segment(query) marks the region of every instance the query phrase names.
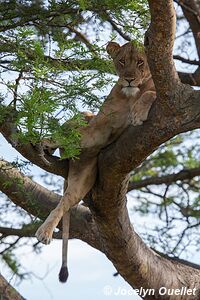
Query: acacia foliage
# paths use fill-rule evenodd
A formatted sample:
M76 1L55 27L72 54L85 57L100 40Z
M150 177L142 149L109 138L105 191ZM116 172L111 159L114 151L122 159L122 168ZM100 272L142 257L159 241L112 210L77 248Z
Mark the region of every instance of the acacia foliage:
M113 32L106 19L111 15L113 22L119 23L120 31L126 14L125 34L128 30L130 35L141 35L139 28L144 28L148 23L146 3L142 1L120 1L116 11L113 1L98 2L94 1L7 1L0 4L0 10L2 14L0 29L0 59L2 95L1 94L2 104L12 107L17 111L16 121L19 129L18 137L22 143L29 142L37 143L43 138L51 135L55 140L59 140L65 149L65 157L72 157L78 154L78 142L79 136L76 129L83 123L78 113L80 108L94 110L98 108L106 93L102 91L110 83L111 77L109 73L113 71L105 55L105 45L108 40L103 36L103 32L107 30L109 39L114 38ZM67 132L59 129L61 124L76 115L75 121ZM3 105L1 109L1 121L7 111ZM137 27L132 28L133 16L137 21Z

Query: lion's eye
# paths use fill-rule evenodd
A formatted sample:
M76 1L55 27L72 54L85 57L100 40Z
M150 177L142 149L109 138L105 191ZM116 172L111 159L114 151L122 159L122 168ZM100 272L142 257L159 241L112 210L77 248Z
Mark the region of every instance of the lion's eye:
M125 64L125 60L124 59L120 59L119 62L123 67Z
M143 66L144 65L144 61L142 60L138 60L137 65L139 67Z

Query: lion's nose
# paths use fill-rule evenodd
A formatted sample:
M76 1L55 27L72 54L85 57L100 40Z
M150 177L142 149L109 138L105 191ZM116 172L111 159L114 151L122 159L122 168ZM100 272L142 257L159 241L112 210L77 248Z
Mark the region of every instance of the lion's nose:
M126 78L127 83L128 82L131 87L131 83L135 81L135 77L132 78L127 78L129 79Z

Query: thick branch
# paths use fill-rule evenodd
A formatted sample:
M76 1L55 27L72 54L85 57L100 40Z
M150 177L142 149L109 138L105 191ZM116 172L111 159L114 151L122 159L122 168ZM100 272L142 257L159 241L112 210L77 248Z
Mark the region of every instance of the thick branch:
M125 187L124 184L110 186L110 192L106 189L104 180L101 180L95 190L93 198L94 202L92 207L93 207L96 222L97 222L101 237L104 243L105 254L113 263L118 271L126 281L136 288L144 287L145 288L154 288L156 292L155 298L147 297L144 299L159 299L158 289L162 286L169 288L180 288L183 286L191 287L195 284L200 289L200 285L197 280L194 282L194 277L200 276L200 271L178 263L177 261L167 260L149 249L141 239L134 231L129 219L125 201L122 190ZM113 208L114 203L115 203L115 207Z
M50 156L46 154L44 158L46 158L47 159L42 159L41 154L37 148L38 147L32 147L34 146L30 143L24 144L25 143L20 143L15 136L15 134L18 130L16 125L15 122L15 118L17 114L18 113L13 110L13 111L9 113L8 117L0 124L0 131L8 142L23 156L27 159L31 161L33 163L47 171L55 174L60 175L66 178L68 173L68 161L66 160L60 160L59 157L54 156Z
M200 176L200 168L195 168L191 169L184 169L179 172L173 174L162 176L158 177L160 176L151 177L143 180L132 182L129 183L128 190L129 191L136 189L138 189L149 186L149 185L153 185L170 184L178 181L189 180L197 176Z
M168 1L160 0L162 1L148 0L149 4L151 16L151 23L149 28L145 36L145 43L148 60L154 81L158 97L162 96L162 101L166 100L166 94L169 94L169 91L174 91L176 88L179 81L178 75L175 68L172 54L175 35L176 21L176 16L172 0L166 0Z
M0 299L5 300L24 300L26 299L22 297L10 284L0 273Z

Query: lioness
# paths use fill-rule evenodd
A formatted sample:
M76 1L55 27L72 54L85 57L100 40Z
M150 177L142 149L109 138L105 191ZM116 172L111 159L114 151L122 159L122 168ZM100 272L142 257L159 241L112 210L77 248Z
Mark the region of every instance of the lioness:
M67 183L67 187L62 198L57 206L50 214L46 220L39 228L36 233L38 240L45 244L49 244L52 238L53 232L63 215L68 212L70 208L79 203L91 189L96 179L97 159L98 154L101 149L116 140L123 131L131 124L135 126L140 125L146 120L151 106L156 97L155 89L154 85L144 52L135 46L130 42L122 46L114 42L110 42L107 46L107 51L112 58L119 78L96 117L91 115L88 119L88 125L84 127L80 128L81 138L81 147L82 151L79 160L70 160L69 165L69 170ZM60 281L65 282L68 276L66 257L63 257L64 261L62 266L62 270L60 274ZM67 232L69 228L63 228L65 231L65 241L68 237ZM66 240L65 247L67 247ZM66 222L67 226L69 222Z

